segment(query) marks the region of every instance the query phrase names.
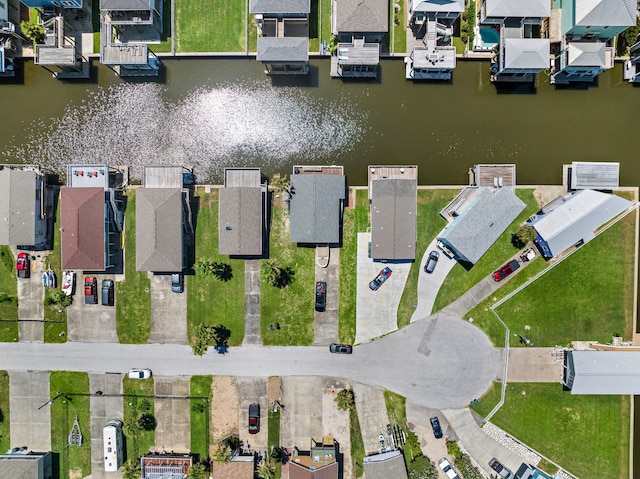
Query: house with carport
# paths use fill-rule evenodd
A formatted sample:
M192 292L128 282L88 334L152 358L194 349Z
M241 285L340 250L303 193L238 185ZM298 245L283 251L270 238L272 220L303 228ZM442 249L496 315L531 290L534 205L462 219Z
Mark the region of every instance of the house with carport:
M573 350L565 351L562 383L565 388L571 391L571 394L614 395L640 395L640 351Z
M319 438L311 438L310 451L302 451L295 447L289 462L289 479L339 479L340 467L337 455L338 452L337 443L334 438L330 436Z

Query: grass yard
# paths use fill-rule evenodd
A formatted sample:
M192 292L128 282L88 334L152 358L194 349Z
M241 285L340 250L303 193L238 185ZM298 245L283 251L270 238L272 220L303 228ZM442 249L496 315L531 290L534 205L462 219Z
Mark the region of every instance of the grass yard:
M632 340L634 265L635 215L629 215L590 242L500 307L496 311L514 333L525 334L525 324L532 327L525 335L537 346L565 345L574 340L595 340L606 343L610 342L614 333L621 334L625 340Z
M327 44L332 37L331 28L331 0L316 0L318 3L318 9L320 13L320 32L319 45L323 41L327 41ZM311 48L311 40L310 42L310 50ZM313 12L313 5L312 10Z
M280 447L280 409L274 412L271 407L266 411L268 411L268 445L267 451L271 451L273 447L274 448ZM282 461L275 461L276 465L276 472L275 477L280 479L282 468Z
M390 20L390 26L393 30L394 38L393 42L394 48L394 53L398 54L401 53L406 53L407 48L406 45L406 29L407 19L405 18L404 1L391 1Z
M257 36L258 38L257 30L257 26L255 22L253 14L249 14L247 17L248 41L248 45L247 46L248 52L257 52Z
M532 189L517 189L515 194L527 205L522 212L474 266L468 272L460 264L456 264L447 277L439 292L434 305L434 311L439 311L460 297L464 293L498 268L517 251L511 242L511 234L517 231L521 223L539 210L540 206L534 197Z
M211 193L198 192L198 202L196 224L196 260L200 258L211 258L215 261L229 264L232 269L232 278L225 282L217 279L213 276L187 275L187 325L190 344L194 342L194 329L198 324L213 325L222 325L229 329L231 334L228 342L229 346L237 346L241 344L244 336L244 318L245 314L244 303L245 299L244 260L233 259L218 254L218 190L214 189Z
M58 467L59 474L54 473L54 477L66 478L85 477L91 473L91 449L89 379L88 374L83 372L55 371L50 374L50 397L54 399L60 392L67 396L59 396L50 406L51 418L51 440L53 453L59 455ZM83 436L82 446L69 446L68 437L72 429L77 415L80 431Z
M450 201L454 198L459 190L447 190L419 189L417 193L417 236L416 259L412 264L398 309L398 327L401 328L409 324L417 303L417 290L420 271L420 261L429 244L443 228L447 222L439 215L440 210Z
M146 272L136 272L136 191L132 189L127 191L127 202L125 216L125 248L124 252L125 260L125 281L116 284L116 323L118 336L120 343L137 344L147 342L150 332L151 321L150 314L150 282Z
M141 411L147 409L154 415L154 379L152 378L142 380L138 379L131 379L126 376L123 379L123 390L124 424L123 431L126 438L125 442L126 448L126 460L131 459L135 461L143 454L146 454L155 444L155 431L142 431L138 437L131 437L127 435L127 425L137 420Z
M629 476L629 452L630 398L626 396L611 396L573 395L563 390L559 384L531 383L519 383L507 386L505 403L491 421L498 426L559 464L578 477L585 479L615 479Z
M66 309L55 304L47 305L45 303L44 310L44 343L61 343L66 342L67 334L67 326ZM53 229L54 233L53 248L47 257L47 262L48 268L52 269L55 273L60 287L62 282L61 249L59 224L60 218L60 206L58 201ZM83 300L82 295L80 290L80 294L76 293L74 300L79 301ZM44 294L49 294L55 290L46 289ZM75 289L79 291L77 284Z
M365 454L364 444L363 440L356 407L354 406L349 409L350 419L350 425L351 457L355 472L357 477L362 477L364 470L358 465L362 465Z
M213 377L209 375L201 375L190 377L190 396L194 397L190 402L190 423L191 445L191 452L199 455L202 460L207 459L210 441L209 432L209 426L210 408L212 397L212 383ZM209 398L205 401L199 397L204 397Z
M320 21L324 22L324 19L320 19L320 0L311 0L310 4L309 25L309 46L308 48L310 52L320 52Z
M19 331L17 320L18 316L17 295L17 279L15 269L15 259L9 247L1 244L0 249L0 292L7 301L0 302L0 341L5 342L11 342L18 341Z
M287 287L280 289L271 285L261 273L261 335L264 345L311 345L314 337L314 321L315 249L310 247L299 247L289 239L288 215L283 207L273 205L272 212L270 238L270 257L275 259L276 265L281 268L290 267L294 272L293 281ZM279 329L269 327L279 323Z
M9 378L7 371L2 370L0 373L0 451L4 452L10 450L10 409Z
M456 54L457 54L461 55L465 53L466 45L466 43L462 42L461 38L458 36L453 36L452 39L452 44L456 49Z
M393 425L395 421L404 429L406 420L406 398L391 391L385 389L384 393L384 397L388 415L389 423Z
M343 239L340 254L339 283L339 342L347 344L354 344L356 332L356 297L357 275L357 233L366 231L369 225L368 210L368 192L365 188L355 192L356 201L354 209L344 209L343 222Z
M246 21L245 2L236 0L176 0L176 51L181 52L245 52L245 35Z
M494 381L484 395L478 399L476 403L470 408L484 418L487 416L499 402L501 397L501 389L502 383Z

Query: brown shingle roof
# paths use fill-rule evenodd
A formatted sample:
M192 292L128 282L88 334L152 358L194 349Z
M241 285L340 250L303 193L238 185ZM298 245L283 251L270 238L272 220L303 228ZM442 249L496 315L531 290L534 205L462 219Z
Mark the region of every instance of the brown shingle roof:
M62 187L61 192L61 260L63 269L95 270L100 271L105 270L105 192L103 188L78 188Z
M292 461L289 466L289 479L338 479L339 467L337 462L322 467L318 466L319 468L315 470L311 470Z
M222 464L212 463L212 476L216 479L253 479L254 475L254 462L241 462L232 461Z

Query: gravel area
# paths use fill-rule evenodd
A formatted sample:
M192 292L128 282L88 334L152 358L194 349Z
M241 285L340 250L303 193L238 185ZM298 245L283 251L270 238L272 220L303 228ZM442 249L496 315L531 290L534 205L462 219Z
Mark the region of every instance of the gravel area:
M521 456L524 460L524 461L535 466L540 462L541 456L519 442L515 440L505 432L496 426L489 422L487 422L483 428L483 431L497 442L513 452Z
M339 450L343 455L343 473L342 477L347 478L353 477L352 469L353 465L351 457L350 426L350 416L349 412L338 409L335 400L337 392L336 388L324 388L322 396L322 423L324 436L333 436L339 446Z
M212 392L213 398L211 408L211 417L210 432L213 439L210 449L210 454L212 457L218 442L232 434L238 434L238 396L235 382L232 377L226 376L213 376Z

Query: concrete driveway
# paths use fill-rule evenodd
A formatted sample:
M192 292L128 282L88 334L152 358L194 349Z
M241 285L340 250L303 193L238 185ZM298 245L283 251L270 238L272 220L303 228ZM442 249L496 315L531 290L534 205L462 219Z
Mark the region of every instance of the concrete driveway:
M327 284L327 289L326 308L324 312L314 312L314 345L325 345L338 342L338 311L339 289L339 272L340 248L330 248L330 256L329 265L325 268L320 267L316 260L315 267L315 281L325 281Z
M91 431L91 449L92 479L112 479L121 477L120 473L107 472L104 470L103 427L111 420L124 420L123 409L122 386L123 376L119 374L89 374L91 396L90 401ZM95 391L102 391L102 395L96 396Z
M51 451L51 421L50 406L46 403L51 399L50 390L50 372L17 372L9 371L10 391L10 429L11 447L21 447L25 446L34 451Z
M406 406L406 410L407 420L410 430L417 435L421 446L422 452L433 461L436 462L443 457L449 457L451 464L453 458L448 456L446 446L446 442L449 424L445 416L439 411L426 407L417 405L411 401L407 401ZM443 437L439 439L435 438L430 422L430 417L438 416L443 433ZM446 479L446 475L440 471L442 477Z
M509 359L507 377L507 382L560 382L563 374L563 359L564 355L561 349L560 352L554 348L513 347L509 349Z
M351 457L350 424L350 416L349 412L338 409L334 399L337 392L336 388L328 388L324 387L322 393L322 409L323 437L332 436L338 444L338 457L342 454L342 478L349 478L354 477L353 470L354 465Z
M255 378L237 377L235 381L238 397L238 411L239 437L245 447L253 451L267 451L268 414L270 406L267 400L267 378ZM260 406L260 431L256 434L249 434L248 427L248 415L249 405L257 402Z
M354 383L353 387L357 412L366 455L379 452L380 448L379 435L383 432L386 436L386 426L389 422L389 418L384 398L384 391L380 388L370 386L359 383Z
M190 379L183 377L161 377L155 376L154 384L156 397L154 401L155 417L157 421L157 426L155 430L155 451L173 451L177 453L188 453L190 449L190 401L187 399L190 393Z
M114 280L114 275L97 274L83 274L82 271L76 271L76 293L73 298L73 303L67 309L67 314L68 338L70 341L91 342L118 343L118 338L116 328L116 306L101 306L101 287L103 279L109 279ZM98 298L98 304L85 304L85 300L83 292L84 280L85 276L94 276L97 278Z
M187 284L186 280L184 283L184 293L175 293L171 291L171 275L155 275L149 272L150 282L151 324L151 329L148 342L153 343L172 343L187 344L187 292L186 290Z
M371 237L371 233L358 233L357 272L356 325L356 344L365 343L393 331L397 330L397 311L411 266L411 262L403 263L386 263L374 262L369 256L368 250ZM372 291L368 286L381 270L387 266L391 268L393 275L376 291Z
M42 284L42 274L45 269L46 254L44 257L38 257L43 253L39 252L34 256L31 251L25 251L30 256L30 278L17 278L18 315L19 323L19 341L31 341L42 342L44 339L44 329L43 325L44 311L44 301L45 291L51 292L54 290L44 288ZM16 258L19 251L12 247L13 256Z

